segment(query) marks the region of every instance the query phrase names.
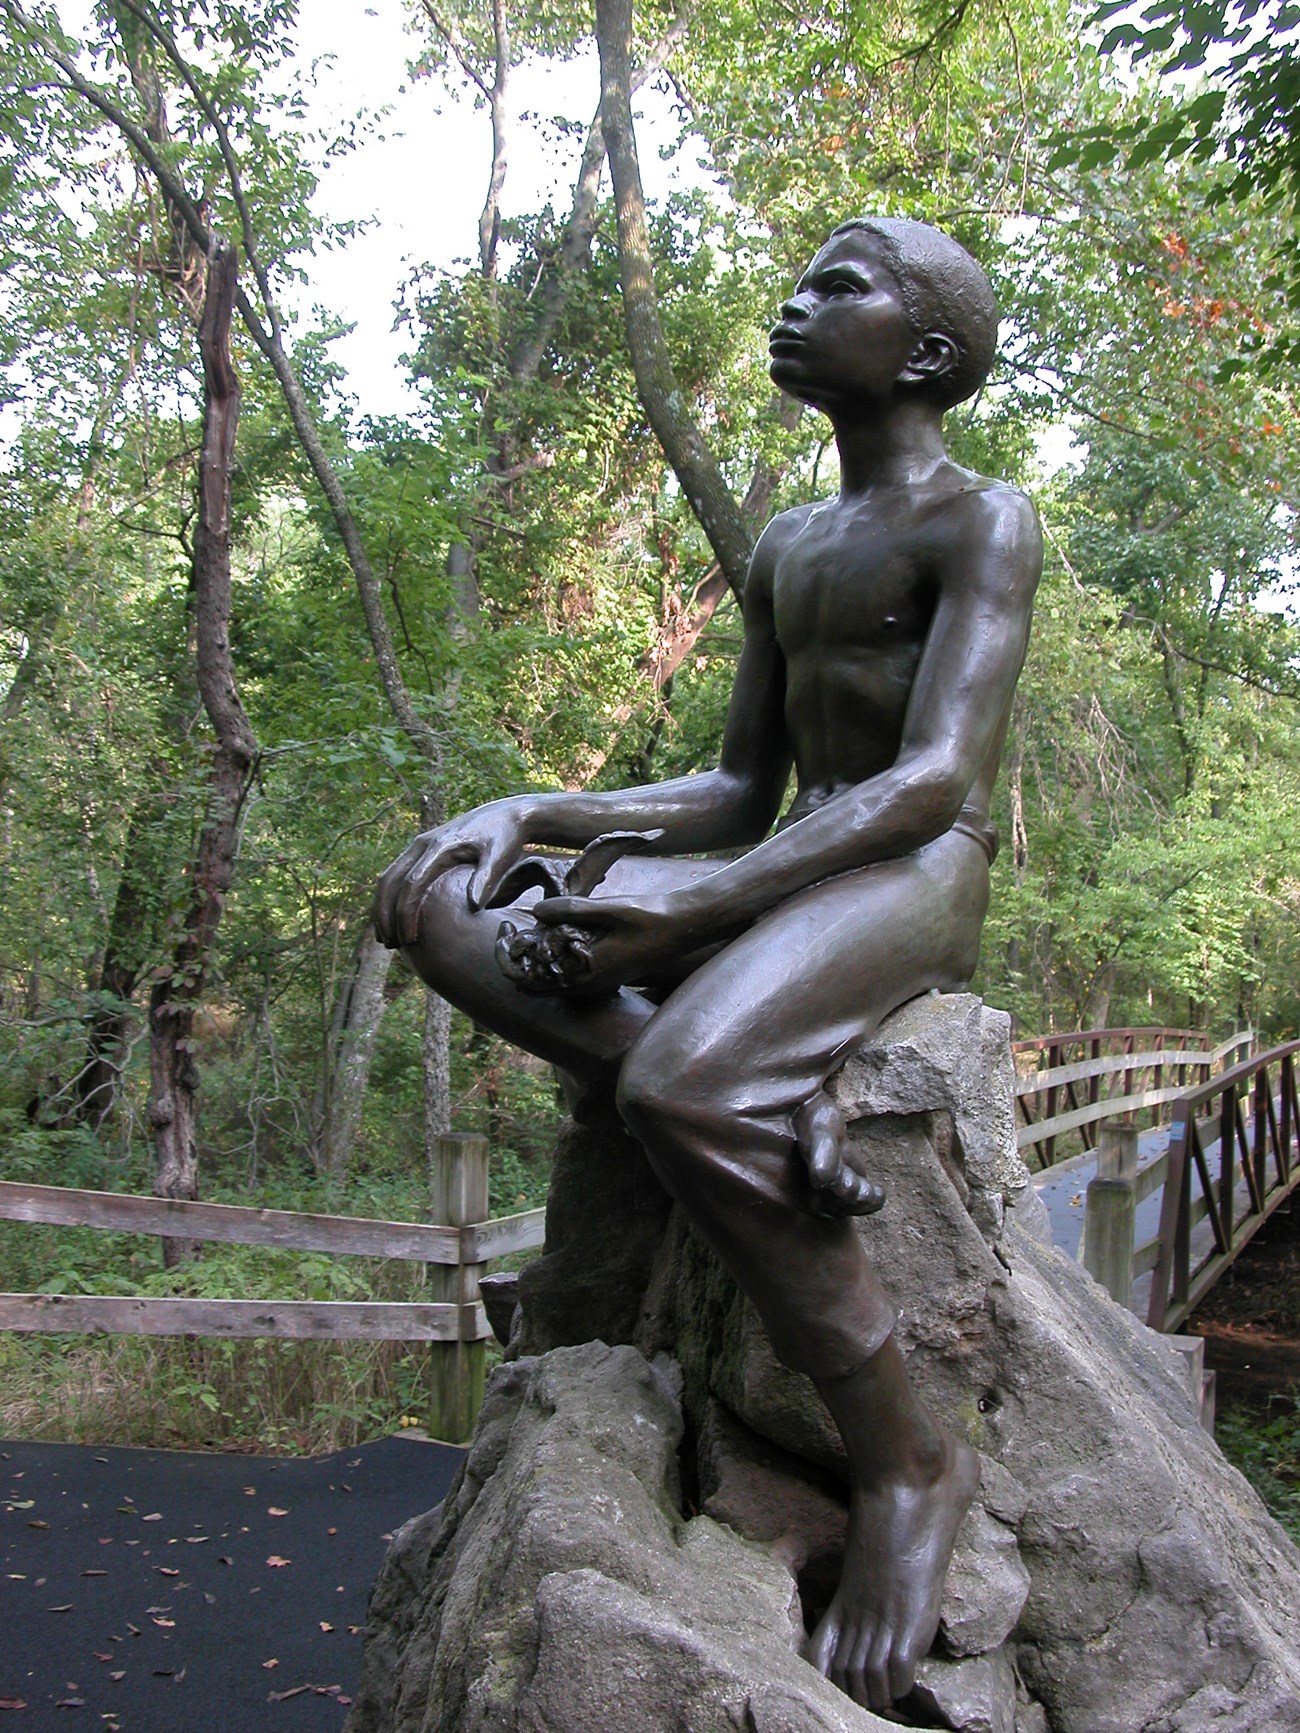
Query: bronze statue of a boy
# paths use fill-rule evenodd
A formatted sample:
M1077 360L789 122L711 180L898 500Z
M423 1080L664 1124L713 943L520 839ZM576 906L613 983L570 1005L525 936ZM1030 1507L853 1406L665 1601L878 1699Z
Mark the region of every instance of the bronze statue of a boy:
M770 337L772 379L831 418L841 458L839 497L778 515L758 540L744 596L744 640L717 770L622 792L529 794L494 802L419 837L381 880L375 912L379 934L455 1005L590 1088L616 1081L618 1108L664 1184L753 1301L781 1358L813 1378L844 1439L852 1480L846 1555L837 1594L808 1643L808 1658L861 1705L883 1710L906 1693L934 1636L953 1540L978 1483L978 1458L914 1397L893 1333L894 1313L849 1217L880 1206L881 1194L849 1164L826 1080L894 1008L928 989L959 990L974 972L996 841L988 810L1043 557L1035 513L1023 494L954 465L942 444L943 413L979 389L994 356L998 315L985 273L951 238L913 221L862 218L839 226L803 276ZM615 829L638 833L639 854L612 838L569 881L590 894L538 897L537 881L562 869L526 853L531 844L582 850ZM772 831L792 766L798 792Z

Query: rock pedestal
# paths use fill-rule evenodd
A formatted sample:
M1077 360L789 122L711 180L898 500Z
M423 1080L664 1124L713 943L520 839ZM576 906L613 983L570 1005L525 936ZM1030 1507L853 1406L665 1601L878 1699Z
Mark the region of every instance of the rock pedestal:
M812 1384L777 1363L751 1307L657 1188L633 1139L612 1126L565 1129L558 1150L545 1253L523 1272L509 1361L496 1372L461 1479L443 1507L411 1522L396 1537L372 1598L362 1687L348 1723L349 1733L823 1733L897 1726L851 1704L800 1658L798 1645L834 1589L844 1528L843 1449ZM1118 1307L1051 1241L1015 1150L1007 1019L969 995L931 996L902 1008L834 1082L862 1170L887 1187L887 1206L858 1229L900 1312L898 1335L921 1398L982 1452L983 1477L949 1572L939 1637L902 1712L913 1724L970 1733L1300 1733L1300 1556L1200 1425L1179 1352Z

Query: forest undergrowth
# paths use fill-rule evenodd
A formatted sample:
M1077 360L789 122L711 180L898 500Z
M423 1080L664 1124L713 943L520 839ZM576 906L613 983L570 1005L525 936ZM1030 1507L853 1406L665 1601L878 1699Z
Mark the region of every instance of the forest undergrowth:
M0 1437L115 1445L299 1454L345 1448L428 1419L428 1354L409 1342L249 1340L1 1333L0 1338ZM286 1300L422 1302L430 1298L425 1267L409 1262L220 1244L203 1245L194 1260L166 1270L155 1236L0 1221L0 1290L12 1293ZM315 1172L302 1152L251 1163L246 1138L214 1112L203 1157L205 1202L398 1221L430 1221L428 1187L404 1079L393 1074L357 1161L341 1185ZM455 1127L490 1137L489 1206L493 1218L542 1205L549 1180L549 1151L559 1112L549 1075L525 1064L495 1066L496 1088L485 1098L479 1069L454 1098ZM149 1153L141 1142L115 1151L84 1129L62 1130L6 1125L4 1177L34 1183L143 1195L150 1191Z

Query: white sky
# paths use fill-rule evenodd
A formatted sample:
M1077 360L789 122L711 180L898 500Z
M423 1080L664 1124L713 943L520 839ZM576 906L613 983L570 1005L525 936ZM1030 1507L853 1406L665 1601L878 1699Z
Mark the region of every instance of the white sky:
M319 209L337 221L374 216L374 226L339 250L317 254L305 303L315 300L357 327L333 347L362 413L407 414L417 405L399 359L410 335L393 331L393 301L412 264L446 265L477 256L477 229L490 167L491 131L486 106L475 109L471 96L407 74L420 40L406 31L408 12L399 0L380 0L348 14L328 0L303 0L298 39L301 62L333 54L334 62L319 67L310 119L312 126L348 128L359 109L388 110L377 131L356 150L327 166L318 197ZM545 146L524 113L560 114L587 124L598 105L599 75L594 47L563 69L528 65L512 72L509 96L511 118L504 214L532 211L553 195L559 214L565 214L582 138L570 139L558 149ZM677 173L699 177L694 162L665 165L659 158L658 141L672 136L666 99L647 89L640 150L647 197L661 196Z

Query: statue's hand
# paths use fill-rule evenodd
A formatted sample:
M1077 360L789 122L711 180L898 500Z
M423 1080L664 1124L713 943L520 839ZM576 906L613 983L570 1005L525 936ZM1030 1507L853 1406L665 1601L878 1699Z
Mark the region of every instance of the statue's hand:
M520 979L518 984L535 991L565 991L591 995L615 992L620 986L639 983L682 955L695 941L671 894L628 898L555 897L537 903L529 914L544 931L538 950L556 958L554 971L540 971L534 981Z
M884 1206L885 1191L853 1165L846 1123L837 1105L823 1089L796 1111L793 1122L798 1150L807 1167L813 1213L830 1217L872 1214Z
M467 885L467 901L474 911L490 903L502 880L519 859L530 838L528 824L529 803L525 799L511 798L490 803L418 836L381 877L372 910L377 934L383 944L393 949L416 942L420 908L431 886L442 873L454 865L469 864L474 868Z

